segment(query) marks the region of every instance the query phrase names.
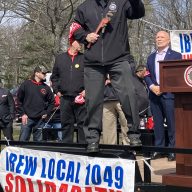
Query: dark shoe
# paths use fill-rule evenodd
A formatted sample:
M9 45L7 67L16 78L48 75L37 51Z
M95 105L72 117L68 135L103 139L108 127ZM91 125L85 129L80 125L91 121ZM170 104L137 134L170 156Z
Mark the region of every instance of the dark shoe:
M142 146L142 143L140 139L140 134L129 134L128 137L130 141L130 145L133 146Z
M89 143L87 146L87 150L86 148L87 153L95 153L99 152L99 145L96 141L96 143Z
M176 157L174 153L170 153L168 156L168 161L175 161Z
M162 158L164 156L162 154L158 152L155 152L151 154L151 158L152 160Z

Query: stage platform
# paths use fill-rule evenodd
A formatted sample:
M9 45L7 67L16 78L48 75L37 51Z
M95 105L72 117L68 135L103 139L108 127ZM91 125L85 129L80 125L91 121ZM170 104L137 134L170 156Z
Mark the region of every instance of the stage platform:
M167 159L168 158L160 158L162 159L151 160L151 165L154 170L155 171L151 173L151 181L157 183L162 183L162 175L176 172L176 161L169 162ZM143 178L144 169L143 166L143 161L138 161L138 163L142 177ZM137 158L138 160L144 158L141 156L137 156Z

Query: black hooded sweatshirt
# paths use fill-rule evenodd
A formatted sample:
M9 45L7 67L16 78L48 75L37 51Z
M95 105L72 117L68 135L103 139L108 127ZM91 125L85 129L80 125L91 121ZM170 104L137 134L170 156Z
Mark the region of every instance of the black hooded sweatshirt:
M27 80L23 82L19 88L17 98L18 96L18 111L21 116L25 114L30 118L33 119L40 118L45 114L50 115L54 107L54 95L49 86L42 82L37 82L34 80Z

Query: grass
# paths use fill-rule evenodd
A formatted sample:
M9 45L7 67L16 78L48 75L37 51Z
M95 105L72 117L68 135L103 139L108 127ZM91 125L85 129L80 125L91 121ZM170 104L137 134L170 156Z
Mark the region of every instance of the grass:
M13 137L15 141L18 141L19 140L20 130L20 125L22 124L14 122L13 125ZM119 143L122 144L122 141L121 134L119 134ZM1 140L5 140L4 136L2 132L1 130L1 138L0 136ZM76 133L74 133L74 142L76 142ZM101 134L100 143L101 144L103 144L102 136ZM31 139L29 140L32 140L32 136Z
M20 123L18 123L14 122L13 125L13 136L14 140L18 141L20 132ZM1 130L1 140L5 140L4 136Z

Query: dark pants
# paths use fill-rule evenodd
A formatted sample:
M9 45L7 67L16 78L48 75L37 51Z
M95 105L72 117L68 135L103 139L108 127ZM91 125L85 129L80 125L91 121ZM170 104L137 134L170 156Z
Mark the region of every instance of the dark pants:
M62 131L57 131L57 129L60 129L61 127L61 122L52 122L54 121L50 122L47 124L45 124L44 129L45 127L43 134L43 140L57 140L62 141ZM46 128L50 129L51 128L56 130L54 130L46 130ZM59 112L60 114L60 111Z
M63 142L66 143L73 143L74 128L74 124L77 123L78 133L78 143L85 143L85 137L83 129L83 126L86 112L84 104L76 104L75 105L74 100L76 98L68 96L64 96L62 97L61 98L60 110L61 112L61 124L63 131Z
M43 128L45 123L41 120L43 119L29 119L28 117L28 121L26 125L21 124L21 128L20 133L19 141L29 141L30 139L31 133L33 133L33 141L42 141L42 128Z
M4 137L5 137L9 140L13 140L13 121L5 122L4 123L1 119L0 122L0 131L1 129L4 135Z
M103 110L104 89L106 74L110 75L112 85L116 92L127 120L132 125L129 129L129 133L137 133L139 126L139 113L137 103L136 104L135 88L133 84L133 78L131 69L128 61L120 62L106 66L86 66L84 70L84 77L86 97L86 101L87 113L85 121L84 128L87 143L99 142L100 135Z
M151 103L150 103L154 121L155 125L154 127L155 141L155 145L157 146L164 147L165 145L165 137L164 120L166 117L166 120L168 131L169 144L167 145L170 147L174 147L175 145L175 125L174 106L174 99L171 99L163 98L163 96L154 96L150 99Z

